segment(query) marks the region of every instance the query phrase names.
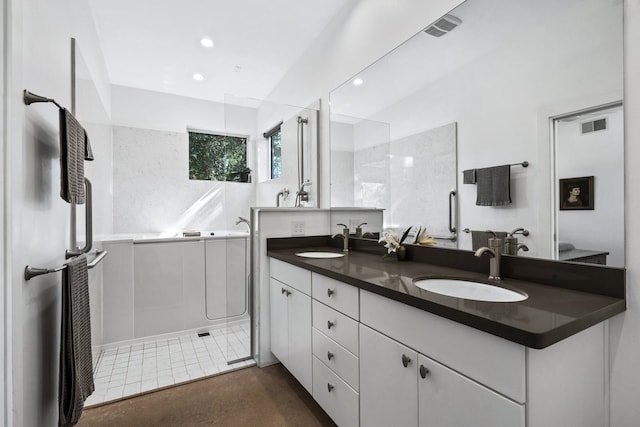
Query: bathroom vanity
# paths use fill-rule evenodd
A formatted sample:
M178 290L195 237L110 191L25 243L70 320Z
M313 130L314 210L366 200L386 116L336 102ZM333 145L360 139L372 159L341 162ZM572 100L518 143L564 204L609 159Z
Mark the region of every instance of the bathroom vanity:
M374 242L354 241L354 250L335 258L304 258L295 254L305 251L343 252L328 236L299 239L269 239L271 290L271 336L273 352L311 394L339 426L447 426L601 426L606 424L608 378L606 348L608 342L606 320L626 309L624 269L611 268L505 256L503 267L504 280L498 286L527 294L525 301L504 303L455 298L423 290L413 284L415 279L427 277L456 277L486 283L488 260L473 257L473 252L409 246L408 261L398 261L393 254L383 258L384 248ZM288 315L287 323L279 319Z

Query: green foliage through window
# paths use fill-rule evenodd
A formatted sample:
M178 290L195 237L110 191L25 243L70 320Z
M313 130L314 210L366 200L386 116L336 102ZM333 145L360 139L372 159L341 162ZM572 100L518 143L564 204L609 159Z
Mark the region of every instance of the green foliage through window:
M271 166L271 179L278 178L281 176L282 170L281 138L281 130L279 129L275 133L270 136L270 140Z
M189 179L196 180L233 181L247 182L251 171L247 166L247 138L194 132L189 132Z

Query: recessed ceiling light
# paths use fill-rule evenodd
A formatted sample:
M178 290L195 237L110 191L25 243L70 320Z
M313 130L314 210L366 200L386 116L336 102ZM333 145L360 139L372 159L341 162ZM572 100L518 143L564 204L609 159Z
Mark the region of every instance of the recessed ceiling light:
M202 38L201 40L201 44L205 47L209 48L214 46L214 42L211 39L207 38Z
M357 86L362 85L364 81L360 78L355 78L352 83L353 83L353 85Z
M204 76L203 75L199 73L195 73L193 76L193 79L197 81L201 81L204 80Z

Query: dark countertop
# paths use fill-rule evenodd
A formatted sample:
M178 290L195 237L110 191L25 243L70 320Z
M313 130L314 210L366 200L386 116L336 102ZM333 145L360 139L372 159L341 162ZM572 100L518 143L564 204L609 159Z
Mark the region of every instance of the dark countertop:
M474 258L471 251L411 247L410 257L415 260L398 261L394 254L384 257L379 248L365 243L361 249L351 250L343 258L325 259L302 258L294 254L301 251L323 251L342 252L326 237L303 239L269 239L267 256L283 261L458 322L531 348L542 349L626 310L624 269L545 260L530 259L525 279L508 277L498 282L488 280L486 272L476 271L479 260L488 267L488 257ZM500 303L476 301L444 296L421 289L413 284L414 279L427 276L462 278L491 284L526 293L529 299L519 302ZM502 272L516 270L519 264L527 263L526 259L504 256ZM540 280L531 281L531 271L542 269ZM587 291L577 290L582 282ZM461 264L454 268L450 265L437 264ZM450 260L442 263L439 258Z

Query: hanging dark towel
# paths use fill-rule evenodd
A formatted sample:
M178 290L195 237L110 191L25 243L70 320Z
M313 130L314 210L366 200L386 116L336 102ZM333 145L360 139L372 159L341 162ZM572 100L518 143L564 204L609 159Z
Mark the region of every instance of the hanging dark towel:
M476 182L476 170L474 169L470 169L468 170L464 170L463 173L463 184L475 184Z
M78 422L86 399L92 394L94 390L91 342L90 309L88 284L87 257L83 254L67 262L62 279L62 303L59 393L59 426L73 426Z
M476 169L477 195L476 205L481 206L501 206L511 204L510 189L510 165L503 165L494 167L486 168Z
M94 161L94 157L88 134L87 134L86 130L83 129L84 133L84 160L90 161Z
M81 204L85 203L84 170L85 146L87 140L85 130L71 113L66 109L60 109L59 115L60 129L60 152L61 174L61 187L60 194L63 200L67 201L68 203Z
M472 250L476 250L482 247L488 247L488 239L493 237L493 233L489 233L484 230L471 230L472 240ZM496 232L497 237L504 240L506 238L507 232Z

